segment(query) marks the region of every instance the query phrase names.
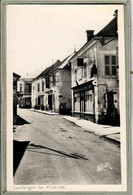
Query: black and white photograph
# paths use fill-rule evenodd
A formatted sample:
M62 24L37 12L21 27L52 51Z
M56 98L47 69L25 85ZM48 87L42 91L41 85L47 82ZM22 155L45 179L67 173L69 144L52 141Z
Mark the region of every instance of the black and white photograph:
M127 144L126 105L126 80L125 37L124 14L124 6L120 4L26 4L6 4L5 23L5 44L6 84L7 103L6 110L6 166L5 170L6 180L6 191L13 192L83 192L123 192L127 191Z

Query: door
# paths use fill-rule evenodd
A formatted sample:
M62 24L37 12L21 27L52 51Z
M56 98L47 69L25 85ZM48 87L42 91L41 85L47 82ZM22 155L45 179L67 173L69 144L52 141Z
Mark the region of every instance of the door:
M49 109L52 110L52 95L48 95L48 99Z
M108 92L107 95L107 114L110 116L114 115L113 114L113 112L115 108L114 103L114 99L113 92Z

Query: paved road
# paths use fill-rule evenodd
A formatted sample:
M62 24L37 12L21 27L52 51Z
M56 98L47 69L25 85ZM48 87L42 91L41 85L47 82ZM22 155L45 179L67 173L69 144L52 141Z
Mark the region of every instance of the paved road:
M66 185L101 184L120 184L121 182L120 152L120 148L116 145L105 140L91 133L89 133L85 130L62 118L62 116L56 115L50 115L39 113L26 109L18 109L18 113L22 118L28 122L27 124L20 124L16 127L14 134L14 140L19 141L18 143L28 143L27 149L25 146L22 157L14 175L14 184L19 184L28 185L37 184L44 185L49 184L53 185L58 184ZM18 151L19 154L19 148Z

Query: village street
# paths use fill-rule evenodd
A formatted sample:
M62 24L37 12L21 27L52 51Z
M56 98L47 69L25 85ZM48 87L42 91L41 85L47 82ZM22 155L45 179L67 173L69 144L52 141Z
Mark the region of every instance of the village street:
M19 185L19 184L28 185L36 184L45 185L49 184L54 185L54 184L73 185L80 184L78 185L101 184L121 184L120 150L119 146L115 144L103 139L98 136L88 132L84 129L79 127L63 118L61 115L50 115L39 113L29 109L18 109L18 115L22 118L20 123L14 127L14 184Z

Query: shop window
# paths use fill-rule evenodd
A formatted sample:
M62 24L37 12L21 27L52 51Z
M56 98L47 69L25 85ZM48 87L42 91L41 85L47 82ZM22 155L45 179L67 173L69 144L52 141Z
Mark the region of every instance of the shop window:
M74 96L74 111L80 112L80 93L75 93Z
M93 95L92 90L87 90L89 91L85 91L85 112L89 112L93 113L94 112L93 105L94 104L93 101Z
M85 96L84 98L84 92L81 92L80 95L80 105L81 103L80 107L81 105L81 110L80 110L82 114L84 111L84 100Z
M105 58L105 75L110 76L115 76L117 74L116 67L116 56L114 55L106 55Z

